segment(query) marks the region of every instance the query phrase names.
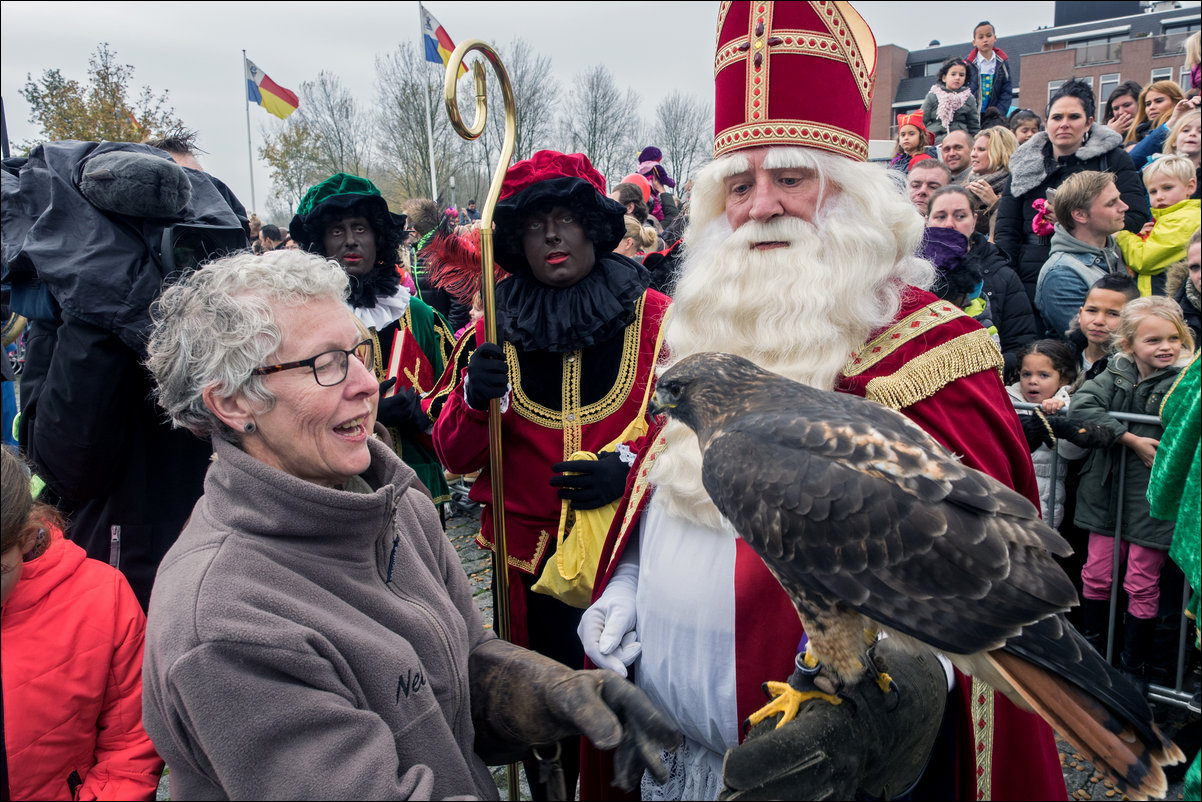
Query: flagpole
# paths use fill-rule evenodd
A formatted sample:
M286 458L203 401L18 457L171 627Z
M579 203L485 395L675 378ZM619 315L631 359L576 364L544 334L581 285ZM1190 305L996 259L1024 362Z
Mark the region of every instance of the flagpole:
M427 66L427 81L425 95L425 102L427 113L427 129L431 187L431 200L438 202L432 130L432 110L430 100L431 87L429 81L429 69ZM425 46L425 17L424 8L419 1L419 26L421 33L423 51Z
M248 161L250 184L250 195L251 203L250 210L253 214L256 210L253 170L253 150L251 142L251 130L249 110L249 98L245 97L246 89L244 84L243 91L246 114L248 149ZM246 82L247 66L246 52L244 48L242 51L243 65L243 81Z

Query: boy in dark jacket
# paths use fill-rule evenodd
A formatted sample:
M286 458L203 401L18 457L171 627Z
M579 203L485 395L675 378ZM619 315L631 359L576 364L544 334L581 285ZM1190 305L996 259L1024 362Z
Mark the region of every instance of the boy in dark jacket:
M989 21L981 21L974 29L973 40L974 48L964 59L969 68L967 85L979 102L979 109L983 120L986 109L995 108L1005 117L1009 114L1012 98L1012 86L1007 54L995 47L996 37L994 26Z

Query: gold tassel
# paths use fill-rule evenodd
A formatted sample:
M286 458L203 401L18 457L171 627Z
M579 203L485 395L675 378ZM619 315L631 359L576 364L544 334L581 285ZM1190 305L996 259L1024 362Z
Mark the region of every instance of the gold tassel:
M891 375L874 378L866 386L866 397L892 409L898 410L930 397L951 382L969 375L989 369L996 369L1000 375L1004 364L1000 349L984 328L960 336L912 359Z

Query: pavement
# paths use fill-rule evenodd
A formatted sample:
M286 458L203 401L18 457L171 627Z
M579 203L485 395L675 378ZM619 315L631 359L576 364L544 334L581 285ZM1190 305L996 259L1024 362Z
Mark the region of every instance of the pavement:
M491 591L491 553L476 546L475 537L479 529L479 509L475 505L460 507L451 503L445 532L459 554L486 627L493 627L493 607ZM1084 758L1065 742L1058 740L1060 756L1070 800L1119 800L1127 798L1118 793L1112 782L1103 779ZM1165 705L1154 705L1155 717L1166 734L1177 739L1191 760L1199 748L1199 717ZM1166 800L1183 800L1184 765L1169 771L1170 783ZM493 774L502 799L509 799L507 767L494 767ZM518 766L520 800L530 800L531 796L522 771ZM165 777L159 788L158 800L168 800L167 785Z

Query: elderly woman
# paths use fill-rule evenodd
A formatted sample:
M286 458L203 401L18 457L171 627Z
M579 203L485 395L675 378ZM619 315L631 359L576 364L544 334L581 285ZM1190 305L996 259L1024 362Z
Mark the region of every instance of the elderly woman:
M1111 173L1126 205L1125 230L1137 232L1152 219L1142 179L1122 145L1122 138L1111 129L1094 121L1095 99L1089 84L1073 79L1064 84L1054 92L1048 107L1047 130L1036 134L1016 150L1010 160L1011 181L1003 193L996 216L994 241L1005 254L1022 281L1032 303L1039 273L1049 254L1051 237L1051 222L1046 223L1046 231L1037 232L1033 226L1040 207L1046 204L1050 213L1050 196L1070 175L1087 170Z
M160 568L150 607L144 662L144 723L170 770L173 798L325 798L329 799L496 798L496 787L484 762L509 762L531 747L582 732L611 746L672 738L644 697L613 673L576 671L502 641L484 629L463 569L412 469L371 436L378 403L378 383L371 369L374 348L347 307L348 278L336 263L299 251L279 251L259 257L243 253L208 264L162 294L148 351L159 402L175 424L212 440L216 456L192 516Z
M400 248L406 236L406 216L393 214L377 187L367 179L341 172L312 187L303 198L289 227L293 237L303 249L337 261L347 274L350 285L348 304L357 318L369 328L375 359L374 370L379 382L397 382L391 391L384 386L377 419L387 428L397 454L414 469L440 509L451 497L428 434L432 423L422 410L420 398L430 390L444 368L454 340L445 320L437 311L410 292L414 287L397 263Z
M660 331L671 300L649 287L650 275L638 262L612 252L625 234L624 207L603 195L604 180L584 155L541 151L509 168L496 211L496 262L512 274L495 288L498 328L504 347L484 342L483 323L462 337L457 347L457 364L448 370L435 397L443 404L434 429L434 443L447 469L464 474L483 469L469 496L482 505L481 546L493 547L496 516L491 489L487 409L491 398L502 398L501 432L508 566L513 640L575 667L583 666L583 649L576 632L583 610L531 589L546 564L556 565L557 534L582 510L601 508L621 497L637 443L624 443L615 450L605 450L636 420L647 420L645 402L654 374ZM574 783L577 747L564 745L564 767L569 797ZM591 460L572 455L586 451Z

